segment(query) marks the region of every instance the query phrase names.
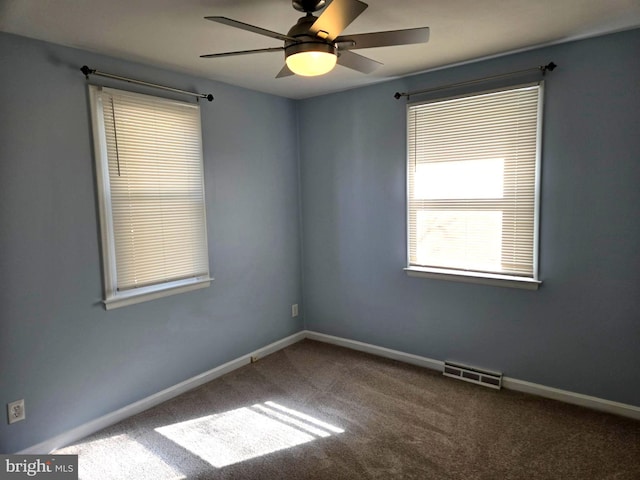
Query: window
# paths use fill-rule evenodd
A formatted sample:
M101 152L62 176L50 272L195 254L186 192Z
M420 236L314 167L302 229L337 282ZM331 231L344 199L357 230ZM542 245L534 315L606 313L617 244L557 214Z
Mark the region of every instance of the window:
M101 226L105 299L105 307L109 309L210 285L206 232L200 111L197 105L90 85L90 93Z
M413 275L536 289L539 283L537 276L537 216L539 157L542 93L542 83L455 98L408 105L408 157L407 168L408 190L408 274Z

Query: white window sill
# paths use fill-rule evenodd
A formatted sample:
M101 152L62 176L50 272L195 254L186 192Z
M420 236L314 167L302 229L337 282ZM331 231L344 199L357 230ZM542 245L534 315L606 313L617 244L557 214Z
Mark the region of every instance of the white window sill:
M103 301L106 310L109 310L139 303L172 295L209 287L213 278L192 280L187 283L183 281L174 282L158 286L145 287L138 289L121 292L109 297Z
M531 290L537 290L542 282L534 279L512 276L485 273L471 272L467 272L452 270L411 266L404 269L409 276L467 283L471 283L512 288L526 289Z

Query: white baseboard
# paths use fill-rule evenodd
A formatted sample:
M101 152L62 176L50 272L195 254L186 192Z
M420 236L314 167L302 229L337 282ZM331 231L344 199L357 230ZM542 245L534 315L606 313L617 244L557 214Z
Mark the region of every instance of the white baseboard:
M311 331L305 331L306 338L345 347L350 349L372 354L378 356L384 357L427 368L442 371L444 367L444 362L424 357L361 342L333 336Z
M502 383L504 388L560 401L571 404L618 415L638 420L640 420L640 407L573 392L546 386L512 378L507 377L503 377Z
M640 420L640 407L559 389L508 377L502 377L502 388L535 395L568 403L630 418ZM428 358L406 353L356 341L310 331L304 331L307 338L348 348L369 353L375 355L429 368L442 372L444 367L444 362Z
M24 454L46 454L56 449L70 444L136 414L144 411L250 363L253 356L259 358L274 353L305 338L348 348L442 372L444 367L444 361L437 360L348 339L312 331L304 330L268 345L210 370L113 412L98 418L17 453ZM527 393L626 417L640 420L640 407L581 394L503 376L502 385L506 389Z
M186 392L250 363L252 357L260 358L280 350L305 338L305 331L297 333L254 351L166 389L70 430L50 439L28 448L19 452L21 454L46 454L56 449L73 443L87 436L97 432L129 417L135 415Z

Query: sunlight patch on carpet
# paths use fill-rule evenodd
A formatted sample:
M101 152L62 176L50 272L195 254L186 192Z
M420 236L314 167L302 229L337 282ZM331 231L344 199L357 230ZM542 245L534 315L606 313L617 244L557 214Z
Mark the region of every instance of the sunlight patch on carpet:
M327 423L319 420L311 416L283 406L271 401L268 401L264 404L286 413L290 416L290 420L292 417L296 417L323 428L328 430L334 433L344 433L344 430Z
M82 444L74 454L79 454L79 478L89 480L107 478L111 480L129 480L139 478L152 478L158 480L183 480L187 478L181 473L166 463L156 454L125 434L123 434ZM59 453L66 450L62 449Z
M196 419L156 428L157 432L214 466L220 468L306 443L338 433L343 433L343 430L306 414L280 405L274 402L258 404Z

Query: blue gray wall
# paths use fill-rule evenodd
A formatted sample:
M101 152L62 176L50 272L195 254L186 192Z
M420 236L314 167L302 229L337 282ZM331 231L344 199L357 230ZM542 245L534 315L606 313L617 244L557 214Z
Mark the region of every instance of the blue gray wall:
M640 29L556 46L411 77L366 88L300 101L301 188L304 248L303 265L306 328L441 360L453 360L505 372L506 376L640 406L640 42ZM406 264L405 177L405 100L394 100L393 94L534 67L553 61L560 66L546 78L541 202L540 273L544 282L539 292L407 277L402 269Z
M296 129L296 107L293 101L10 35L0 34L0 399L0 453L14 452L29 447L302 329L301 318L291 319L290 304L301 302L297 138L289 134ZM105 71L215 94L214 103L201 102L210 264L215 280L209 288L106 312L101 305L102 284L92 147L86 81L78 69L84 64ZM27 420L7 426L5 403L25 398Z
M0 405L25 397L28 420L10 426L0 420L0 453L24 449L302 329L301 320L290 319L290 304L304 301L305 328L438 359L450 359L503 371L508 376L640 406L640 214L640 92L640 29L410 77L361 89L296 102L183 75L0 33L0 336ZM552 60L561 65L546 82L541 221L541 289L536 292L406 277L402 269L405 264L405 102L395 100L392 93L434 86L544 64ZM212 273L216 279L210 288L106 312L100 305L102 290L91 137L85 80L77 69L82 65L214 94L217 100L202 105L209 244Z

